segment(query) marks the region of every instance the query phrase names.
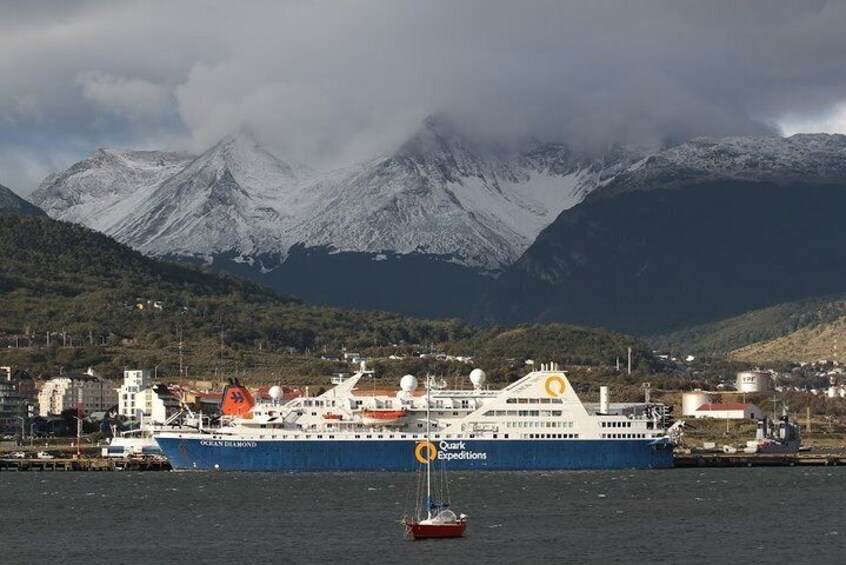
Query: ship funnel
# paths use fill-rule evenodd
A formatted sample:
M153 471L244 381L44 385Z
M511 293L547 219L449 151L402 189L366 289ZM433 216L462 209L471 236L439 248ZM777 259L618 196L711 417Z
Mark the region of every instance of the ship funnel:
M609 414L609 391L607 386L600 386L600 401L599 412L602 414Z

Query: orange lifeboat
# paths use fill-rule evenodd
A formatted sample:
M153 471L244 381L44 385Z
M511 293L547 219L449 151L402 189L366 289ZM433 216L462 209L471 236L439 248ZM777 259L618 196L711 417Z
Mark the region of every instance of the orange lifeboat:
M403 408L399 410L391 409L364 409L362 412L362 423L365 425L401 425L407 416L407 410Z
M322 417L327 420L340 420L344 419L342 414L328 413L324 413Z

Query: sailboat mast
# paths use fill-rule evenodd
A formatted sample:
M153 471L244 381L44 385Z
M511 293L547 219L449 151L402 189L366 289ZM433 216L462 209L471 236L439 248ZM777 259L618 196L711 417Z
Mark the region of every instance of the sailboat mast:
M432 450L432 446L430 436L431 425L430 418L430 398L431 378L427 373L426 388L427 392L426 399L426 439L427 443L426 452L426 468L427 490L427 497L426 501L427 509L427 518L431 520L431 475L430 471Z

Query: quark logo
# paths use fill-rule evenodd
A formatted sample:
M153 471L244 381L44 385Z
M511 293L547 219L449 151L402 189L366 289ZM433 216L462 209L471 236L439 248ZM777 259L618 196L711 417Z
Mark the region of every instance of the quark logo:
M426 441L418 442L415 449L415 457L420 464L424 464L435 459L446 461L461 460L487 460L487 452L480 452L468 449L464 441L450 441L442 440L436 446L432 442Z
M547 394L552 397L560 397L566 392L566 382L562 376L558 375L552 375L545 380L544 387Z
M433 443L426 440L417 443L415 450L415 456L419 463L424 464L428 461L433 460L437 457L438 453Z

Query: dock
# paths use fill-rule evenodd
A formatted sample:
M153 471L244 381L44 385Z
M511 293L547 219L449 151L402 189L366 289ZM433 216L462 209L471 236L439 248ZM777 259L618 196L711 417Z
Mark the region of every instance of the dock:
M172 468L165 458L133 458L129 459L113 458L65 458L43 459L34 458L16 459L0 459L0 472L53 471L86 471L90 472L121 471L168 471Z
M762 467L785 466L831 466L846 465L846 454L832 454L820 453L816 454L806 453L780 454L712 453L692 452L694 453L674 453L674 462L676 467L686 468L693 467Z

